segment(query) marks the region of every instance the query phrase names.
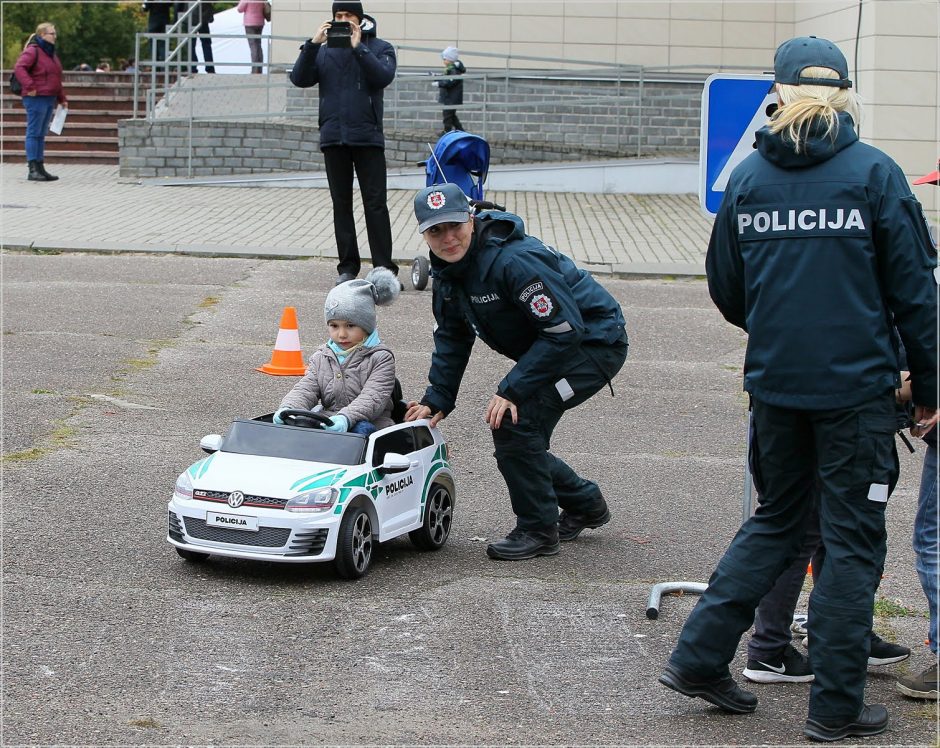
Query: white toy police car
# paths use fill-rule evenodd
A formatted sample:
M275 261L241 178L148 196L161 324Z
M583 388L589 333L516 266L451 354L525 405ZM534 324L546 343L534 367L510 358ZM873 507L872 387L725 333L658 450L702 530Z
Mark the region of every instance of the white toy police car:
M447 446L440 433L425 420L397 424L367 436L323 431L321 425L331 421L314 411L292 410L281 413L285 425L273 425L271 414L233 422L224 437L213 433L201 439L200 446L210 455L192 465L178 477L168 508L168 540L185 561L204 561L211 555L292 563L333 562L340 577L359 578L369 569L375 545L407 533L417 549L435 551L444 545L450 533L455 500L455 482L448 460Z

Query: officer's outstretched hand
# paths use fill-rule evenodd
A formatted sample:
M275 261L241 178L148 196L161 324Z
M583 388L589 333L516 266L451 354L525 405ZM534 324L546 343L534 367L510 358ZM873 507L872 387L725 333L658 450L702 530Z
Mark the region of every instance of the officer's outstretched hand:
M940 420L940 410L915 404L914 415L915 425L911 427L910 432L913 437L921 437L928 433Z
M415 401L410 401L407 405L407 410L404 419L407 422L423 419L430 418L430 425L435 428L440 421L445 418L445 414L440 411L431 417L432 410L429 406L421 404Z
M510 412L513 424L518 423L518 413L516 405L510 401L498 395L494 395L488 403L485 413L485 420L492 430L500 428L505 412Z

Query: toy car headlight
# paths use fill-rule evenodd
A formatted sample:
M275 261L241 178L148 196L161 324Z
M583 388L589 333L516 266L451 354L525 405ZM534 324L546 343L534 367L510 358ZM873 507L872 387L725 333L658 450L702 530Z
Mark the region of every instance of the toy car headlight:
M339 495L339 490L334 487L324 487L295 496L288 501L285 507L287 511L302 513L311 513L324 512L330 510L334 505Z
M174 496L181 499L193 499L193 488L191 480L187 472L183 472L178 478L174 490Z

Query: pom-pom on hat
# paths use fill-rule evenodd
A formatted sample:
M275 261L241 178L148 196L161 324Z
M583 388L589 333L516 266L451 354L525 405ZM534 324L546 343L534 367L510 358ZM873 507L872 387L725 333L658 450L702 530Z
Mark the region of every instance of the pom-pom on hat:
M456 62L459 58L459 53L457 48L452 46L448 46L442 51L441 56L443 60L451 62Z
M376 304L383 306L390 304L399 296L401 286L397 276L388 268L378 267L370 271L364 279L357 279L345 282L334 287L327 296L324 308L325 321L344 320L360 327L368 334L372 333L376 326Z
M332 2L332 12L335 19L336 12L344 11L356 15L361 23L364 16L363 6L361 2Z
M819 85L843 88L851 88L852 82L848 77L848 66L844 55L833 42L813 36L792 38L779 46L775 54L774 63L774 81L781 84L792 85ZM802 71L809 67L819 67L831 69L837 72L839 79L810 78L801 75Z
M432 226L445 222L464 223L470 219L470 205L467 197L457 185L452 183L441 184L423 188L416 196L414 200L414 212L419 225L418 232L422 233Z

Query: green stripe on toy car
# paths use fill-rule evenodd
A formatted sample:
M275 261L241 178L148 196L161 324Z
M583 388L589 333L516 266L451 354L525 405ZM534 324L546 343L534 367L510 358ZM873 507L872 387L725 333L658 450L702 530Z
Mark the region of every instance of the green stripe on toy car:
M195 463L188 468L188 472L192 478L201 478L208 469L215 456L215 452L213 454Z
M333 485L341 479L347 473L346 469L336 468L308 475L296 481L290 486L291 490L306 491L314 488Z

